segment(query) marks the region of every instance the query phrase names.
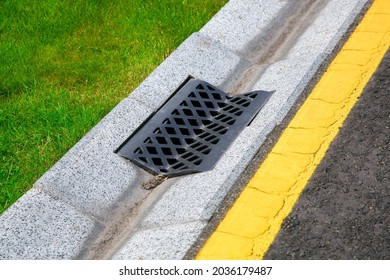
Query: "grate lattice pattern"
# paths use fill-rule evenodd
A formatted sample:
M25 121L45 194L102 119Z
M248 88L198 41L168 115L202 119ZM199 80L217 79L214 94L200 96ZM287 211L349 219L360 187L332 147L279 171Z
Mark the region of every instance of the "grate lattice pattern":
M231 97L222 91L204 81L198 80L190 80L153 116L121 145L116 152L120 155L129 159L136 164L154 174L159 174L167 176L174 176L210 170L216 163L225 150L237 136L242 129L251 121L268 99L271 93L262 91L258 91Z

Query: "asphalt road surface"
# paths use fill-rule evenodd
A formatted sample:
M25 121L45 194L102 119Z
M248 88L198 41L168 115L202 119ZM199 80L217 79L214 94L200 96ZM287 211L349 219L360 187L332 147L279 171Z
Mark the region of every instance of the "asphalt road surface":
M283 223L282 228L263 259L359 259L363 260L372 259L390 259L390 51L388 51L381 64L366 87L359 100L351 112L327 153L300 197L293 210Z

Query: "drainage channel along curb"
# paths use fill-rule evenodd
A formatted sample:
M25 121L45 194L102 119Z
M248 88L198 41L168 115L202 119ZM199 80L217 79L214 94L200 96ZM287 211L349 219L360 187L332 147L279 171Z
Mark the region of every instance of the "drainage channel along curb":
M198 255L197 259L261 259L267 251L279 230L283 221L291 211L315 170L322 160L330 145L336 136L353 107L390 46L390 3L385 0L375 0L372 6L356 29L351 35L287 127L262 164L218 227L208 240Z
M252 0L248 1L234 0L225 5L216 16L197 33L193 34L176 50L127 98L120 103L61 159L35 183L34 187L0 216L0 259L182 259L198 238L221 202L259 149L269 133L281 122L325 60L332 52L369 0L320 0L304 1ZM164 104L189 75L205 81L232 95L259 90L274 92L253 120L240 132L211 171L168 178L153 175L113 152Z

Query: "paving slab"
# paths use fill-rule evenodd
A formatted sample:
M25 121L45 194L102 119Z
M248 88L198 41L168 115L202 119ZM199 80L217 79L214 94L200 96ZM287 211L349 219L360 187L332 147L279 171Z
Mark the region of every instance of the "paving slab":
M330 54L339 42L340 38L348 29L354 19L368 1L366 0L345 0L341 1L330 1L321 11L321 12L316 19L300 37L294 46L289 52L287 56L288 58L312 56L317 57L320 53Z
M325 59L324 55L320 54L314 59L307 59L295 57L279 61L270 65L260 78L258 82L253 86L253 89L260 87L266 90L275 91L269 100L267 104L263 109L262 114L260 114L253 120L252 125L253 127L262 126L264 122L272 120L276 124L280 124L280 123L295 102L298 97L303 91L318 69L321 63Z
M81 251L85 242L93 229L101 227L99 223L93 219L81 213L69 205L60 200L54 198L40 190L33 189L28 192L20 199L8 210L6 215L0 216L0 259L67 259L76 258Z
M253 44L255 40L257 44L261 43L259 38L257 41L255 38L263 36L265 41L268 29L272 29L272 25L276 20L283 9L288 5L288 1L270 0L250 0L246 1L234 0L228 2L199 32L215 40L222 45L233 51L244 55L248 50L254 47Z
M140 180L151 176L128 161L116 155L113 151L154 111L133 99L125 99L106 116L93 130L88 137L84 138L61 159L34 184L35 188L41 189L49 193L53 196L59 197L86 213L104 221L121 198L129 192L129 186L138 185ZM133 193L133 200L137 201L147 193L138 187Z
M364 0L357 1L353 0L339 1L329 1L329 2L319 14L311 25L301 36L283 59L268 66L262 75L258 80L249 90L256 90L261 89L276 92L269 100L269 106L265 107L263 113L253 123L258 121L262 122L266 119L274 119L278 125L284 118L306 86L314 76L326 58L334 49L338 43L355 19L357 15L368 1Z
M159 108L171 95L189 76L206 81L215 86L225 91L238 80L242 72L250 66L250 62L206 36L200 33L194 33L177 48L161 65L157 67L143 83L131 94L130 98L134 98L152 108Z
M179 225L151 228L133 233L130 238L112 258L117 260L124 259L151 260L155 259L159 260L182 259L186 250L192 243L194 238L196 238L205 224L201 222L191 222L189 223L184 223Z

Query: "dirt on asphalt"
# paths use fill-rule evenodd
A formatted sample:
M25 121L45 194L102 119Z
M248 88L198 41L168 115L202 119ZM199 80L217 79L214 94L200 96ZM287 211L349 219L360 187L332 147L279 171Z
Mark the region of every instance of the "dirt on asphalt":
M266 259L390 259L390 50L385 57L344 124L298 201L293 210L283 223L282 228L265 256Z

